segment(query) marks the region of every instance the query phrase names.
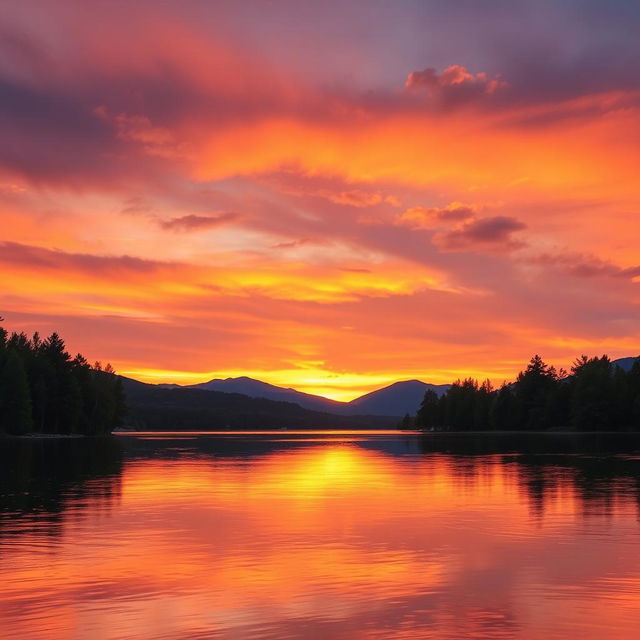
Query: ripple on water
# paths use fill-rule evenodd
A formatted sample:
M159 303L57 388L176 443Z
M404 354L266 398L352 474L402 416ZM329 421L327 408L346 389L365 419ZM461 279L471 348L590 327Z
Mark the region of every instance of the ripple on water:
M405 434L360 434L314 434L130 437L97 467L74 474L56 446L56 457L33 458L34 467L0 485L0 624L3 640L137 640L221 638L275 640L290 638L400 639L422 637L445 639L636 638L635 623L640 617L640 563L638 455L588 456L561 453L469 452L469 441L442 446Z

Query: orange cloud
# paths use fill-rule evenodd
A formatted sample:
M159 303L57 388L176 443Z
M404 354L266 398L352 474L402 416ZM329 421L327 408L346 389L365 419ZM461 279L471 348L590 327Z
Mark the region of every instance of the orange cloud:
M395 222L396 224L415 229L428 229L432 228L439 222L457 222L469 219L476 215L476 211L474 207L455 202L441 208L434 207L430 208L418 206L408 209L396 217Z
M214 215L196 215L194 214L176 217L166 220L160 220L159 223L162 228L171 231L182 231L186 232L204 230L215 228L236 220L240 217L238 213L232 212L224 212Z
M449 250L460 250L489 247L501 250L513 249L523 246L522 241L513 238L513 234L526 228L528 226L512 217L506 216L496 216L494 217L473 219L454 229L436 235L434 241L443 248Z

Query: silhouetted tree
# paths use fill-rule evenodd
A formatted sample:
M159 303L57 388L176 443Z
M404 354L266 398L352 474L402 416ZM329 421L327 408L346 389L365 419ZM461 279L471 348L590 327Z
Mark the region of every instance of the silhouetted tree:
M523 414L522 429L543 429L549 426L545 421L545 410L548 396L553 390L557 384L557 374L555 368L546 364L540 356L536 354L530 361L525 371L520 373L517 378L515 389L516 396L522 404Z
M489 416L492 403L494 389L490 381L487 378L481 385L477 387L477 391L474 398L473 421L473 428L476 430L484 430L488 429L490 425Z
M623 425L632 429L640 429L640 358L637 358L633 364L626 377L627 387L627 410Z
M561 368L558 372L537 354L512 384L504 383L499 390L494 390L488 380L481 384L471 379L457 380L440 399L432 390L427 392L416 417L416 425L424 427L439 427L452 430L488 429L503 430L542 430L555 427L572 427L582 430L621 430L640 429L640 358L636 359L629 371L613 365L607 356L592 358L583 355L575 361L570 374Z
M411 429L414 425L414 418L412 418L410 414L406 413L404 416L401 420L398 425L398 428L403 429Z
M588 430L608 430L616 420L613 409L613 382L611 362L605 354L602 358L595 357L590 359L584 356L577 360L572 368L573 378L573 391L571 399L571 420L574 427Z
M419 410L416 416L416 426L424 428L434 428L442 423L441 415L441 407L440 400L437 393L432 389L427 389Z
M36 332L30 340L25 333L8 333L0 327L0 424L0 429L12 433L23 433L30 430L46 433L79 433L97 435L111 432L123 420L125 405L121 380L110 365L91 367L81 355L71 358L62 339L55 333L43 341Z
M497 430L516 430L520 428L522 421L522 408L510 385L505 382L498 391L493 393L492 401L489 416L489 422L490 428Z
M632 395L630 389L630 385L631 375L618 366L612 367L611 377L612 395L611 417L613 425L617 430L627 429L631 427L632 421Z
M11 434L21 434L28 433L32 428L31 404L28 381L22 361L18 352L13 349L9 349L5 356L0 376L0 429Z
M455 430L473 430L474 422L475 397L478 391L478 382L468 377L465 381L456 380L446 392L445 409L443 420L445 425Z

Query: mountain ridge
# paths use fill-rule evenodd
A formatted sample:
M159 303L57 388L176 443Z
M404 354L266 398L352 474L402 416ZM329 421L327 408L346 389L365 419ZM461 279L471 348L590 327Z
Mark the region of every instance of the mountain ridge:
M129 397L137 406L146 405L143 413L155 423L162 422L158 415L151 416L150 398L167 409L171 406L176 416L189 416L189 421L211 420L234 423L233 414L243 410L243 406L269 423L278 424L278 420L289 421L292 417L318 425L348 423L355 419L357 426L365 417L389 427L397 423L398 419L406 414L415 415L428 388L440 395L444 394L451 385L447 384L435 385L415 379L397 381L346 402L337 401L321 396L302 392L290 387L282 387L246 376L239 377L217 378L201 383L190 385L164 384L148 384L128 378L123 378ZM628 371L638 357L627 357L613 360L612 364ZM194 402L194 407L189 408L187 398ZM247 424L254 418L244 417ZM260 400L271 404L259 405ZM175 395L172 391L188 393ZM214 411L216 403L220 407Z
M397 424L397 418L390 416L353 415L347 416L305 409L296 403L262 398L254 398L238 393L231 393L177 386L170 387L145 383L119 375L126 400L128 426L136 430L192 430L215 429L336 428L394 428Z
M234 378L215 378L206 382L184 387L188 388L241 394L256 398L263 398L295 403L306 409L333 413L344 416L359 415L402 416L407 413L414 414L418 409L427 389L432 389L441 396L451 385L436 385L416 380L397 381L347 402L343 402L304 392L288 387L281 387L245 376Z
M639 356L618 358L610 363L619 367L625 371L629 371L637 359L640 358L640 354Z

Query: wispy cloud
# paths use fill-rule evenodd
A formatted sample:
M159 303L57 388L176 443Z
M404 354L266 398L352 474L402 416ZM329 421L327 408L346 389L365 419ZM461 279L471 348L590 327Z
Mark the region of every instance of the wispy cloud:
M168 220L158 220L159 225L166 230L177 232L193 232L212 229L218 227L237 221L242 216L235 212L224 212L212 215L199 215L191 214L172 218Z

